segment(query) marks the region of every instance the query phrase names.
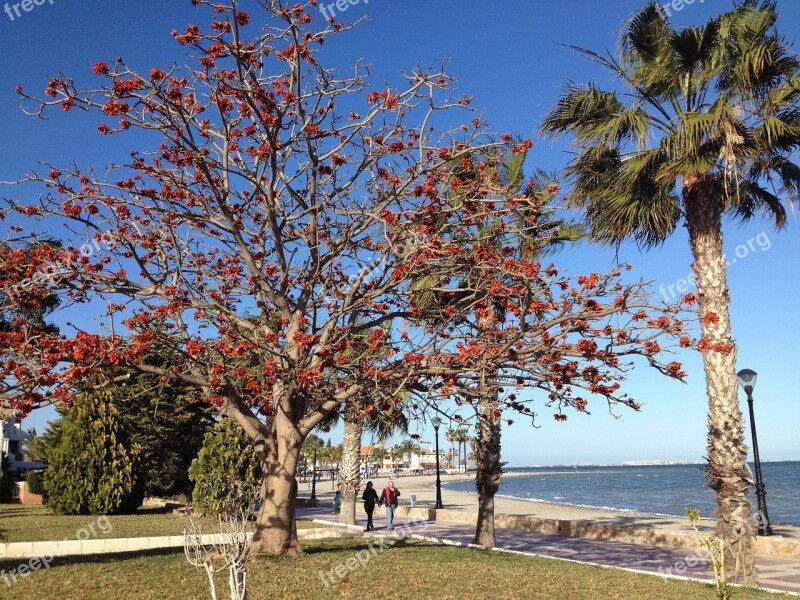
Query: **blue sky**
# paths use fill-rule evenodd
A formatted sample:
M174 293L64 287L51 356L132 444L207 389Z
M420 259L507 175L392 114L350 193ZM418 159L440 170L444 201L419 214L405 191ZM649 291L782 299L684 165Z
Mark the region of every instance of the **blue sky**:
M638 0L546 2L538 0L477 1L467 0L360 0L336 17L350 21L367 17L355 30L326 44L327 62L345 68L356 59L364 59L374 72L390 80L419 64L437 66L445 58L447 71L458 78L457 93L469 95L497 131L509 131L535 140L528 164L552 170L562 167L569 158L564 145L539 138L537 125L566 81L608 83L607 74L558 43L572 44L599 50L613 47L625 18L644 3ZM96 118L53 113L47 122L24 116L18 108L16 84L41 92L48 77L63 71L86 85L94 82L91 65L123 55L130 65L143 70L180 60L180 50L169 31L209 19L186 0L149 0L106 2L87 0L47 0L18 16L0 12L0 34L5 41L5 58L0 67L0 157L0 180L18 178L44 159L60 165L72 160L82 165L104 166L116 156L123 158L131 148L95 133ZM792 215L788 229L776 234L766 222L725 225L726 250L733 263L729 271L734 336L739 344L739 368L749 367L760 374L754 394L762 460L800 458L800 446L794 427L800 425L800 379L796 362L800 326L793 303L798 293L796 258L800 253L797 219ZM602 402L595 402L590 416L574 414L566 423L556 423L544 409L536 430L523 418L503 431L503 459L515 465L658 458L701 459L705 451L706 399L702 364L698 355L688 352L678 356L690 373L687 384L674 383L644 369L632 373L625 389L644 405L640 413L618 410L616 419ZM622 246L618 259L633 264L637 275L667 290L690 273L690 255L683 227L663 247L642 255L634 245ZM557 256L558 263L575 273L610 269L618 257L599 247L585 245ZM730 0L698 0L673 13L673 23L699 23L731 6ZM790 40L800 41L800 2L779 1L780 29ZM26 419L25 426L39 429L52 412L45 410ZM420 427L421 439L433 441L433 433Z

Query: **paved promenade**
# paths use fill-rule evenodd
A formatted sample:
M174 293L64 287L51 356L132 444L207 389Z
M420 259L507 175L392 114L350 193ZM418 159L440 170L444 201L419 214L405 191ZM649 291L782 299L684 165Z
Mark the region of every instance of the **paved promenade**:
M618 568L641 572L694 578L713 581L713 575L709 565L702 562L702 556L687 549L636 545L610 541L576 538L498 528L496 532L497 549L559 559L564 559L607 567ZM762 557L756 559L758 586L766 589L790 592L800 595L800 556L796 560ZM445 543L472 544L475 531L473 525L440 521L428 521L420 523L409 523L412 533L420 538ZM319 519L334 522L338 520L329 507L313 509L298 509L298 516L305 519ZM376 531L365 535L381 536L387 534L385 512L378 507L375 519ZM406 520L396 518L396 525L406 525Z

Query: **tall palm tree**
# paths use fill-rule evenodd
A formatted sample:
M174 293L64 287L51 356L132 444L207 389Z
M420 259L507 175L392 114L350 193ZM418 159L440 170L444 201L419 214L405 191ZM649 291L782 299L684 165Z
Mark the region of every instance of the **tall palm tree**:
M800 144L800 68L788 42L774 30L777 15L774 1L746 0L701 26L676 30L654 2L633 15L621 39L619 58L579 48L575 50L613 72L623 89L604 91L593 85L569 85L543 122L543 131L552 135L571 134L577 153L567 170L575 182L569 197L574 204L585 208L593 236L611 244L630 237L644 247L659 246L682 222L687 226L697 288L708 401L707 477L716 494L719 520L716 532L729 542L728 575L741 582L752 581L752 534L742 417L737 396L736 349L731 333L728 289L721 223L725 213L745 221L762 211L781 228L787 220L782 198L796 202L800 188L800 169L789 157Z
M373 446L372 451L372 456L379 468L383 467L384 460L388 457L389 451L385 447L381 446Z
M445 435L445 439L451 444L451 463L450 467L454 469L455 463L454 458L456 454L455 452L454 445L456 441L457 436L456 429L452 428L448 428ZM458 455L460 458L460 451Z
M456 440L459 446L459 464L464 465L466 470L467 458L466 456L467 452L467 444L470 438L468 430L464 428L459 427L456 431ZM462 452L463 454L463 462L462 459Z
M26 460L33 461L42 459L42 438L38 433L35 428L30 428L25 431L25 438L21 452L24 456Z
M539 169L529 181L524 178L525 151L513 151L507 154L495 149L454 171L460 182L489 183L500 188L508 198L526 198L528 202L520 203L513 211L487 212L474 223L482 247L490 246L507 257L507 248L520 260L537 260L544 254L558 249L567 243L577 241L585 235L581 226L557 219L553 203L558 186L553 176ZM478 513L474 543L488 547L495 547L494 497L499 488L501 477L501 416L504 406L500 378L496 366L488 359L476 365L462 383L459 392L473 398L476 415L476 430L478 437L475 456L476 470L476 486L479 498ZM411 289L415 296L415 305L420 309L446 305L459 313L472 313L470 306L479 301L486 303L487 314L479 319L469 319L467 328L476 339L495 328L505 317L505 307L487 292L491 285L482 270L470 270L446 296L437 291L442 279L449 280L452 273L426 275L412 282ZM455 206L474 199L475 189L470 186L453 186L450 199ZM467 429L457 428L453 433L453 440L458 443L460 465L466 464L466 446L469 436ZM470 262L470 253L477 249L468 248L463 258ZM493 165L489 170L477 165Z
M344 423L344 432L339 477L339 489L341 493L340 516L340 523L355 524L358 495L361 484L361 441L365 430L371 432L374 438L384 442L398 431L408 432L408 420L402 412L395 412L393 418L378 410L372 410L367 413L357 401L345 405L341 415ZM338 413L328 422L332 423L338 420Z
M416 451L417 445L413 440L409 439L403 441L394 448L399 452L401 457L407 457L407 465L410 466L411 462L412 454Z

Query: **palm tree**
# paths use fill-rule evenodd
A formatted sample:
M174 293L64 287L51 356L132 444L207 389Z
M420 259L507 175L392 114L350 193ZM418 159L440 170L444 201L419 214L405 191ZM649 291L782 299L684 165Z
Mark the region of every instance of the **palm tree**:
M341 493L340 516L340 523L355 524L356 507L361 481L361 442L365 429L370 432L380 441L387 441L397 430L407 432L408 426L408 420L402 412L395 412L393 418L378 410L365 411L363 407L357 401L345 405L341 415L344 422L344 433L339 474L339 489ZM329 422L333 423L337 420L338 412ZM373 405L366 406L375 409Z
M398 461L402 460L403 455L403 451L396 446L389 449L389 455L392 461L393 470L398 468Z
M373 446L372 451L372 456L379 468L383 467L384 460L386 459L389 454L389 452L385 447L381 446Z
M310 434L303 442L300 452L304 460L306 467L306 471L309 472L311 468L316 468L314 461L315 455L318 463L321 460L322 456L319 452L324 448L325 444L321 438L314 434Z
M454 445L456 441L457 436L456 429L450 428L446 431L445 438L446 440L451 443L451 462L450 467L454 469L455 463L454 458L456 454L455 452ZM460 449L458 455L460 458Z
M22 453L26 460L34 461L42 459L42 438L38 433L35 428L29 428L25 433L25 439L23 444Z
M470 450L468 456L468 461L474 461L477 455L477 451L478 439L477 437L470 437L468 442Z
M674 30L655 2L633 15L622 38L619 59L576 47L577 51L612 71L625 90L605 92L593 85L569 85L545 119L542 130L553 135L572 134L577 153L567 169L575 184L569 196L572 203L585 208L593 237L612 244L630 237L645 248L660 245L683 222L688 229L699 307L708 401L707 477L716 494L719 519L716 533L729 542L728 575L741 582L752 581L752 534L742 417L737 396L736 349L731 332L728 289L721 223L724 213L745 221L762 211L781 227L787 222L781 196L795 202L800 190L800 168L790 160L791 152L800 145L800 68L788 42L773 29L777 18L774 0L746 0L702 26Z
M455 439L458 443L459 447L459 463L467 468L467 456L466 458L467 442L469 441L470 437L467 429L461 428L459 427L456 431ZM463 453L463 462L462 459L462 451Z
M524 176L525 152L513 151L506 155L494 149L474 163L492 165L491 169L476 168L475 164L463 165L453 173L461 180L501 186L506 198L526 198L512 211L493 214L488 212L475 222L477 237L486 245L505 255L509 247L520 260L536 260L544 254L558 249L566 243L579 240L584 234L582 227L555 218L552 203L559 187L553 176L540 170L527 182ZM488 547L495 547L494 497L499 488L501 477L501 415L504 407L500 377L492 360L487 357L478 364L463 378L459 391L475 402L478 443L475 455L476 469L476 486L479 498L478 513L474 543ZM471 313L470 307L477 301L486 303L486 315L469 321L471 334L477 339L493 329L506 317L505 307L485 291L491 288L482 271L469 269L456 288L443 295L437 289L442 280L450 280L451 273L423 276L411 283L416 305L420 309L445 305L459 313ZM466 429L456 428L452 439L458 443L460 465L466 464L466 443L470 437ZM470 201L476 189L460 185L452 191L451 199L456 206L459 200ZM548 292L537 288L532 294ZM461 453L463 443L464 458ZM465 255L467 261L473 260Z
M411 458L417 447L417 445L412 440L408 439L397 445L395 448L401 457L407 457L407 466L410 466L411 462Z
M554 217L552 204L558 187L554 177L540 170L527 182L522 175L526 153L509 155L499 166L498 174L510 197L524 197L533 201L529 207L519 206L509 224L487 221L482 228L484 238L498 249L508 247L516 248L516 257L523 260L538 260L545 254L554 252L567 243L577 241L585 235L581 227ZM494 498L499 488L502 470L501 453L501 417L504 406L500 379L490 360L476 372L472 393L477 395L476 424L477 441L475 454L476 472L475 482L479 497L478 514L474 544L493 548L496 544L494 520ZM483 323L476 323L478 330L489 331L506 316L504 308L496 303L490 302L491 314ZM456 439L464 453L460 463L467 466L467 444L470 438L467 428L457 428ZM466 287L476 289L486 289L486 282L479 279Z

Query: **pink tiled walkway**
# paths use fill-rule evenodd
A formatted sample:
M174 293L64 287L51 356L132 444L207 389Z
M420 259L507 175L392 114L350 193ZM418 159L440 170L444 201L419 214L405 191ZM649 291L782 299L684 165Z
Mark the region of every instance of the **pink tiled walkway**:
M545 557L568 559L576 561L651 573L670 574L708 580L714 579L710 568L690 550L677 548L655 547L534 533L498 528L496 532L497 547L501 549L523 552ZM795 560L771 558L756 558L758 587L800 594L800 556ZM474 540L474 526L465 524L445 522L408 523L412 534L438 540L468 544ZM298 509L298 517L332 520L331 511L319 509ZM376 531L370 535L386 535L385 517L380 511L376 511ZM395 526L406 525L405 521L396 519Z

